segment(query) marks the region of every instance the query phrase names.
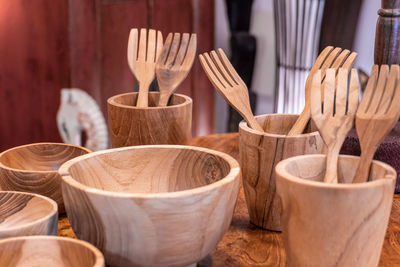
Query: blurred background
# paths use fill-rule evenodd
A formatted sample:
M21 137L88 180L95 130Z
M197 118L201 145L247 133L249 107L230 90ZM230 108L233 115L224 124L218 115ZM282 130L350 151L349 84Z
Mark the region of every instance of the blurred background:
M301 106L301 101L292 108L289 103L279 107L279 68L297 68L306 73L311 66L307 63L287 66L281 60L287 53L281 49L283 35L287 49L293 43L289 37L293 35L297 41L303 35L311 41L309 58L314 60L319 51L327 45L339 46L359 53L354 67L368 74L373 64L375 28L380 1L374 0L212 0L0 0L0 151L17 145L45 141L61 141L56 120L62 88L79 88L87 92L97 103L107 119L106 100L113 95L136 90L136 82L129 69L126 58L127 41L130 28L152 28L161 30L165 39L169 32L196 32L198 39L198 53L207 52L215 48L222 48L228 54L249 88L254 113L288 112L297 113L296 106ZM215 92L196 59L191 72L177 91L193 98L193 136L235 131L240 118L230 110L223 99ZM298 91L305 90L300 78Z

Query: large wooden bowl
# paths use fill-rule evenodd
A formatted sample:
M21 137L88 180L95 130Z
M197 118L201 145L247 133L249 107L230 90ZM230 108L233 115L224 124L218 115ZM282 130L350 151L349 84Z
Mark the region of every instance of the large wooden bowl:
M186 146L158 145L121 148L97 152L76 158L62 165L59 171L63 179L62 190L68 217L77 237L93 244L103 252L108 266L183 266L195 263L211 252L227 230L230 224L239 189L240 171L238 162L227 154L203 148Z
M22 146L15 147L5 151L0 154L0 190L19 191L35 193L43 195L51 198L57 202L59 213L64 213L64 206L60 187L61 183L61 178L58 173L58 168L65 162L75 157L92 152L83 147L59 143L35 143Z
M56 202L46 197L39 195L30 193L7 191L2 191L0 194L0 239L10 237L36 235L56 235L57 231L58 215Z
M104 258L100 251L89 243L71 238L48 236L31 236L29 237L25 237L9 238L0 240L0 266L15 267L63 267L67 266L76 267L104 267Z

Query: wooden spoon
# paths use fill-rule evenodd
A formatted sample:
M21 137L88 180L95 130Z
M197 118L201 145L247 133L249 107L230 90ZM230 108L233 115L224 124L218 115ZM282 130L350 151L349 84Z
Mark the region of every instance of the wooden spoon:
M160 92L160 98L157 106L167 106L170 97L179 85L185 78L189 72L193 64L195 56L197 41L196 34L191 34L190 41L188 32L183 34L181 40L179 32L174 34L170 33L167 38L156 64L156 74Z
M360 141L361 151L361 155L359 163L352 183L368 182L370 167L375 152L379 145L389 133L399 119L400 113L400 100L399 65L391 65L390 70L388 65L381 65L380 70L378 65L374 65L363 97L359 108L356 115L356 129Z
M321 70L321 81L323 82L325 77L326 70L329 68L333 68L337 69L341 67L347 69L349 72L352 67L357 56L357 53L353 52L351 54L349 50L343 50L339 47L333 48L332 46L328 46L319 55L310 71L306 81L305 88L305 104L304 108L302 112L295 123L292 127L287 136L292 136L302 134L311 116L311 92L312 78L315 73L319 70ZM322 89L325 87L323 83Z
M233 108L238 111L252 129L263 132L263 129L257 121L252 113L250 105L248 91L247 87L235 70L226 56L222 49L217 49L218 52L212 51L210 52L211 56L207 53L199 56L201 64L206 74L213 85L216 89Z
M157 38L156 35L156 31L152 29L149 30L148 41L147 40L147 29L141 29L140 34L140 38L138 38L138 30L135 28L130 30L127 52L127 57L129 66L139 83L139 92L136 107L148 107L148 94L149 86L153 80L155 75L155 65L163 46L163 40L161 32L157 30Z
M339 68L338 78L335 82L335 69L328 69L326 72L324 94L323 102L321 102L321 91L322 86L321 82L322 70L318 70L314 76L311 91L311 115L319 131L321 136L328 148L326 173L325 174L324 181L328 183L338 183L337 172L337 162L340 149L346 137L349 130L353 127L355 114L358 106L359 86L359 81L357 71L352 68L350 85L348 93L348 69Z

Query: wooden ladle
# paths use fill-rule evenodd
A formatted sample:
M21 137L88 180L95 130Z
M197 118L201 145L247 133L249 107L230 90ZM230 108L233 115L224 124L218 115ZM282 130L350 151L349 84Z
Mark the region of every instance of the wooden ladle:
M348 132L353 127L355 114L358 106L359 88L359 81L357 71L352 68L349 91L348 93L348 69L339 68L338 78L335 82L335 69L329 69L326 71L325 84L323 101L321 101L321 81L322 71L318 70L314 76L311 91L311 115L319 131L322 138L328 149L326 170L324 182L331 183L338 183L337 172L337 164L339 152Z

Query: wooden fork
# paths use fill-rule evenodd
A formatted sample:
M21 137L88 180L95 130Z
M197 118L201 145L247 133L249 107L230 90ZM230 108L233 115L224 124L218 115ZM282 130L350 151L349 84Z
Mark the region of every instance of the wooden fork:
M311 90L312 80L315 73L319 70L321 70L321 80L323 84L322 91L325 85L324 80L327 68L332 68L336 69L341 68L347 69L349 72L352 67L357 56L357 53L353 52L351 54L349 50L343 50L339 47L333 48L332 46L328 46L322 51L316 60L308 75L305 86L305 105L303 110L289 132L287 136L292 136L302 134L311 116L311 94Z
M378 65L374 65L372 69L362 101L356 115L356 129L360 141L361 151L361 155L355 175L353 179L353 183L359 183L368 181L371 163L375 152L379 145L389 133L399 119L400 113L400 100L399 65L391 65L390 70L388 65L381 65L380 70Z
M263 132L263 129L257 121L252 113L250 105L248 91L247 87L235 70L226 56L222 49L218 49L217 52L213 51L210 52L211 56L207 53L200 55L199 56L201 64L206 74L213 85L216 89L233 108L238 111L240 115L244 118L251 128Z
M318 70L314 76L312 85L311 100L311 115L319 131L322 138L328 149L326 171L324 181L328 183L338 183L337 172L337 164L339 152L348 132L353 127L355 114L358 106L359 86L359 81L357 71L352 68L350 85L348 93L348 69L339 68L338 78L335 82L335 69L328 69L326 72L324 94L323 102L321 102L322 84L321 86L322 70Z
M188 33L184 33L181 40L179 32L174 34L170 33L167 37L161 53L157 61L156 68L156 74L160 92L160 98L157 106L167 106L170 97L179 85L185 78L189 72L193 64L195 56L197 41L196 34L189 35Z
M138 29L131 29L128 42L127 57L129 66L139 83L139 92L136 107L148 107L148 94L149 86L153 80L155 75L155 65L159 55L163 46L163 40L161 32L157 30L157 38L156 35L156 31L152 29L149 30L148 39L147 38L147 29L140 29L140 38L138 38Z

